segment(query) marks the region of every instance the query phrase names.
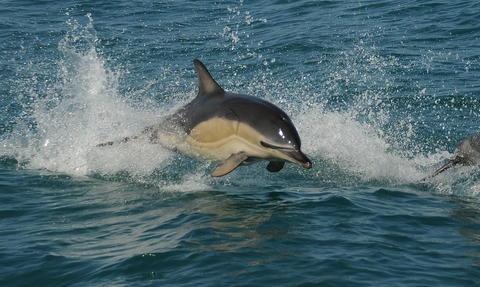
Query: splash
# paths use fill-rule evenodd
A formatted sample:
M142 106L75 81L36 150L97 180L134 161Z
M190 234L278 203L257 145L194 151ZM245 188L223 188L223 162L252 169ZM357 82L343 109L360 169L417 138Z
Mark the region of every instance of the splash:
M20 116L15 131L6 136L2 143L1 154L14 156L22 166L31 169L44 169L56 172L78 175L86 175L94 173L114 173L125 170L130 174L148 174L170 158L171 153L155 146L142 143L126 148L122 146L103 151L94 146L103 141L128 136L136 133L158 116L156 106L150 110L134 108L127 104L129 98L118 94L118 82L122 75L121 71L112 70L107 67L105 59L100 55L97 49L98 39L94 30L91 16L87 15L89 22L85 27L74 21L67 21L71 28L58 45L59 59L55 60L57 70L48 75L54 84L48 87L46 95L33 90L21 91L33 99L32 103L24 106L25 111L31 111ZM41 67L32 67L32 69L41 69Z
M25 104L14 131L3 137L0 147L0 155L14 157L22 167L83 176L93 175L134 178L136 182L153 183L165 190L204 190L217 186L275 185L280 181L296 180L316 184L330 181L337 185L360 185L375 182L382 185L409 184L428 174L435 164L449 156L447 152L425 156L408 146L417 135L412 118L407 115L394 124L393 105L395 79L390 72L400 67L396 58L379 56L374 48L361 41L332 58L317 61L295 79L277 79L278 69L282 69L274 58L269 62L271 66L252 73L264 72L263 77L250 82L251 74L246 78L233 76L230 85L234 91L259 96L277 104L291 116L302 138L304 152L315 162L313 169L305 172L289 165L281 172L286 175L280 179L278 174L269 174L261 164L245 167L226 178L212 180L207 176L212 166L182 157L160 147L141 140L104 149L95 147L98 143L134 135L170 111L158 105L132 105L131 95L120 94L124 70L112 68L102 53L91 16L87 15L88 23L82 26L75 20L67 20L68 31L58 44L54 70L48 74L50 85L45 93L23 86L21 92L34 100ZM251 179L252 174L262 174L261 179ZM229 76L225 74L223 79L228 84ZM421 95L426 92L420 88L417 94ZM42 67L31 66L36 71ZM251 24L247 13L247 25ZM257 51L253 49L241 55Z
M156 182L166 190L202 190L214 184L205 178L211 168L209 164L201 164L185 158L179 165L178 156L156 145L143 141L114 146L104 149L95 147L98 143L135 134L167 112L157 105L149 108L132 106L127 95L119 95L119 86L123 76L122 69L111 69L98 47L100 41L96 34L91 16L87 14L88 22L84 27L74 20L66 21L71 28L57 46L61 56L56 63L56 71L51 74L53 85L44 96L29 90L30 96L34 98L28 118L32 125L18 126L16 132L9 135L2 143L2 154L11 154L30 169L44 169L55 172L79 175L97 175L108 176L118 174L144 182ZM340 105L334 110L327 107L339 90L349 86L353 82L365 86L375 81L372 77L386 76L387 72L378 68L393 63L370 53L367 49L359 48L340 57L344 63L334 63L334 66L343 66L354 73L333 70L325 82L326 92L334 97L315 94L308 98L303 88L308 82L306 76L296 83L273 82L274 87L271 92L263 79L250 85L248 93L255 94L264 91L268 100L279 103L289 114L293 114L297 127L303 136L305 152L322 163L307 175L315 180L322 180L321 173L334 174L340 178L355 175L363 182L379 179L386 179L397 183L410 180L415 173L414 163L391 151L381 127L390 118L381 107L383 94L366 89L352 100L352 108L344 109ZM266 173L263 166L247 167L237 176L231 176L232 180L252 182L249 173L260 169ZM187 170L188 176L172 176L170 171L175 167L178 173ZM305 104L297 104L291 99L304 100ZM228 180L220 179L219 184L229 184ZM294 96L289 98L281 96L286 92ZM351 184L354 182L338 180L342 184ZM369 65L356 65L363 60ZM375 66L376 74L371 73Z

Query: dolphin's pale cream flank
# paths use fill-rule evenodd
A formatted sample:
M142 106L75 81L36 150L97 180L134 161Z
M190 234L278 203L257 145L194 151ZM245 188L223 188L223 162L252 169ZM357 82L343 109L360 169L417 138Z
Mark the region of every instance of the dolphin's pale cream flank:
M186 156L201 160L206 160L222 164L211 173L212 176L222 176L232 171L240 165L253 163L259 161L268 161L267 170L271 172L279 172L283 167L285 162L292 162L308 169L312 167L312 163L303 153L300 149L301 143L299 136L293 124L287 115L280 109L271 103L255 97L225 92L215 81L206 68L199 60L195 59L194 63L199 81L199 91L197 97L174 113L166 117L158 124L146 128L141 135L124 139L119 142L123 142L139 137L148 136L151 142L159 144ZM111 145L115 142L109 142L98 145L103 146Z

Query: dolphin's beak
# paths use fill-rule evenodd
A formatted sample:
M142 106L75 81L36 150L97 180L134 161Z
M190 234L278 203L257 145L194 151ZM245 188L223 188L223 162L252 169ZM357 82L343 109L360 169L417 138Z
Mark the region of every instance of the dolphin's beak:
M312 163L309 159L302 151L293 149L279 149L279 151L291 158L291 162L295 163L309 169L312 167Z
M285 148L277 146L261 141L260 144L264 147L274 149L279 151L284 154L288 156L290 160L289 159L290 162L295 163L308 169L312 168L312 164L311 162L305 154L301 151L296 149L290 148Z

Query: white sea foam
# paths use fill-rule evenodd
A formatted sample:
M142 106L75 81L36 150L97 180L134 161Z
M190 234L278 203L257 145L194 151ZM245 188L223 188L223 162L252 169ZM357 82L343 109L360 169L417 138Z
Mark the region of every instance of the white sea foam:
M58 50L62 56L57 63L57 72L51 74L54 87L46 96L40 96L31 91L29 96L35 99L31 113L21 121L32 119L33 124L18 125L15 131L2 140L1 155L12 155L29 169L45 169L56 172L83 176L92 174L111 175L122 173L144 180L152 180L152 174L177 168L176 173L181 174L172 182L158 184L167 190L205 190L213 183L207 175L212 167L208 164L199 164L193 169L194 160L181 167L173 163L176 156L171 152L156 145L149 144L147 140L137 140L101 148L95 146L103 142L122 138L137 134L146 126L151 124L170 111L158 105L147 107L133 106L125 95L119 95L119 81L123 76L123 71L110 69L107 60L98 51L96 34L90 17L86 27L74 22L72 29L59 44ZM395 150L398 145L391 141L409 139L416 135L411 130L406 134L394 134L383 131L381 126L390 120L389 111L382 109L382 99L389 96L383 92L379 94L366 89L358 91L357 96L352 102L352 107L333 109L324 107L327 101L318 100L326 95L313 94L308 98L306 91L313 84L306 75L299 81L279 82L274 91L269 91L265 96L274 102L279 97L278 102L292 117L302 138L303 150L314 162L314 168L307 172L309 178L322 180L321 174L336 169L335 176L347 178L353 175L362 182L387 181L397 184L411 183L426 175L424 169L449 156L446 152L427 156ZM396 64L394 59L384 59L373 54L363 46L345 56L341 65L352 70L348 73L331 69L326 72L325 93L335 93L341 83L360 81L360 87L376 81L390 82L386 71L374 68ZM257 88L266 94L265 82L256 82L246 89ZM354 184L352 180L338 178L339 184ZM239 177L232 176L232 180L245 181L243 174ZM366 63L361 69L357 63L366 59ZM294 100L304 99L306 103L296 103ZM285 96L283 91L290 93L291 97Z
M105 59L98 55L96 45L97 40L91 22L85 27L75 24L73 28L59 44L58 49L62 56L57 63L58 72L51 73L54 83L53 91L42 97L31 91L29 96L34 98L31 115L19 120L24 121L32 120L32 125L18 125L16 130L3 141L3 154L13 154L20 161L25 161L27 168L48 170L63 173L79 175L87 175L93 172L110 173L125 171L132 173L148 173L169 159L171 153L157 146L149 145L143 142L128 146L118 146L103 149L95 146L104 141L117 139L137 134L148 124L158 117L159 108L150 110L135 108L127 104L126 98L118 95L118 81L120 72L107 69Z

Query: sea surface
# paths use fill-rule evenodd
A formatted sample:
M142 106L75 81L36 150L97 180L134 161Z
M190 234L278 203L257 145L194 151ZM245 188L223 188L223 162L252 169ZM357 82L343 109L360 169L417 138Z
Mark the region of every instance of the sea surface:
M480 286L480 167L460 165L424 182L417 181L453 158L456 146L463 140L480 132L480 1L413 0L387 1L288 1L284 0L180 1L24 1L0 0L0 286ZM140 139L99 149L96 144L133 135L192 100L198 92L198 82L192 60L200 59L224 90L256 96L278 105L292 118L302 140L302 149L314 164L310 170L288 163L279 173L268 173L265 162L240 167L224 177L214 178L209 175L217 164L196 161Z

